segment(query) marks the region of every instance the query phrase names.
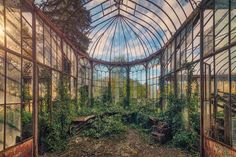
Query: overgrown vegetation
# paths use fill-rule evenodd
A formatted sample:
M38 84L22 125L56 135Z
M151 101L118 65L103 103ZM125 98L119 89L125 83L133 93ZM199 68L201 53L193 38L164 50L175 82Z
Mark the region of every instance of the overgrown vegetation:
M44 110L40 112L39 117L39 135L40 139L39 140L40 149L41 153L46 152L62 151L66 149L67 147L68 140L69 136L69 125L70 127L72 117L75 115L75 106L70 98L70 96L68 91L68 87L65 82L66 78L62 77L59 82L58 91L58 96L55 102L51 105L51 109L44 109ZM46 105L47 101L43 101L42 106Z
M109 89L103 89L100 97L94 100L94 104L90 105L88 104L89 98L88 86L83 86L79 89L80 95L80 101L75 105L71 99L68 90L68 85L66 82L66 78L61 78L58 88L58 96L55 102L48 108L48 100L51 96L46 94L42 105L43 111L41 111L39 117L40 139L39 143L42 151L52 152L66 149L69 137L69 128L73 117L93 115L97 117L90 123L80 130L80 135L95 138L101 138L108 137L112 135L120 135L125 132L127 128L131 127L137 129L141 135L150 139L153 129L153 125L149 120L154 118L158 121L165 122L171 127L171 136L169 144L175 147L178 147L193 152L198 151L199 137L199 130L200 126L199 122L198 89L197 81L194 83L192 76L193 71L190 67L188 70L188 79L186 87L186 95L179 96L179 95L169 93L166 102L165 107L162 111L161 109L159 100L155 100L145 99L137 101L130 101L129 105L124 105L124 100L120 99L120 102L111 101L112 99L108 93ZM76 105L79 105L78 111Z
M152 101L148 99L143 100L138 102L132 103L127 107L122 100L117 103L107 103L107 101L95 101L94 105L89 107L84 106L80 108L79 115L97 115L101 114L105 112L112 112L119 113L115 116L109 117L105 117L94 122L87 128L83 130L82 135L87 136L98 138L115 134L119 134L123 132L125 128L131 126L139 130L141 134L151 136L152 126L149 121L151 117L155 117L158 121L165 122L171 127L171 141L169 142L172 146L177 147L193 152L197 152L199 147L200 123L199 103L198 90L198 82L193 80L193 70L190 65L187 70L188 72L188 78L186 88L186 95L182 95L178 96L177 94L169 93L166 102L164 110L161 110L160 105L158 100ZM104 98L100 99L103 100Z

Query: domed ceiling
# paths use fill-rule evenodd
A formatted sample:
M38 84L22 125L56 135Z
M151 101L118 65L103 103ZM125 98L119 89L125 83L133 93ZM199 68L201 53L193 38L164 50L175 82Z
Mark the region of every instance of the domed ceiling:
M165 44L178 29L192 12L198 5L200 1L194 0L83 0L83 4L90 12L92 20L91 28L89 32L89 37L91 41L88 51L89 57L99 60L110 62L129 62L145 58L156 52L165 45Z

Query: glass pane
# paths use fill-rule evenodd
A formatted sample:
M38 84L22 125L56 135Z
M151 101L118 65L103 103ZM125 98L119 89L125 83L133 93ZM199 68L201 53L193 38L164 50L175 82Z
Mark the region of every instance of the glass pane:
M3 150L4 136L4 106L2 105L0 105L0 150Z
M7 48L8 48L18 53L20 53L21 47L21 20L20 11L21 13L20 6L20 0L13 0L15 1L10 0L6 0L5 2L6 16L6 31L7 37L6 35L7 41Z
M18 57L12 54L8 53L7 56L7 76L7 85L6 98L6 102L9 103L20 103L21 101L21 59Z
M216 3L215 20L215 40L216 50L226 45L228 45L228 41L229 23L229 1L216 0L215 5Z
M36 46L37 54L36 56L38 61L42 63L43 63L44 56L43 51L43 43L44 45L43 41L44 37L43 36L43 31L44 27L43 29L43 24L40 18L36 18L36 41L37 45Z
M232 7L231 12L231 42L232 42L236 41L236 0L231 0L231 9Z
M32 100L33 84L33 63L27 60L23 60L22 73L23 73L22 80L22 111L22 139L26 139L30 137L32 137L32 129L33 131L32 122L32 106L33 98Z
M4 97L5 83L4 79L5 75L5 69L4 71L5 67L5 56L3 50L0 49L0 104L3 104L4 102Z
M236 145L236 106L233 104L236 104L236 47L232 47L234 48L231 48L231 82L232 80L231 87L232 87L231 90L232 93L231 96L232 110L231 108L232 116L232 145L235 149Z
M15 104L17 105L6 105L6 148L7 148L14 145L19 142L20 142L21 138L21 119L20 104Z
M60 73L56 72L57 71L52 71L52 100L56 100L58 95L58 91L59 79Z
M0 45L4 45L4 13L3 0L0 0Z
M28 8L27 4L23 3L22 10L22 44L23 54L27 56L32 57L32 16L31 9Z
M5 55L3 51L4 50L0 50L0 151L3 150L4 134L4 99L5 83L4 79L5 75L5 69L4 71L5 65Z

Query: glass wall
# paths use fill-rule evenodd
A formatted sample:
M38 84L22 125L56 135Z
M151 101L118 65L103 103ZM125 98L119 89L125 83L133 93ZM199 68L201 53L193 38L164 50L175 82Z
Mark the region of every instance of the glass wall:
M67 86L70 92L71 99L76 101L78 84L89 84L90 72L87 68L89 68L87 60L82 65L86 67L86 75L80 72L79 76L84 77L88 81L79 82L77 67L79 62L76 58L82 58L77 51L75 51L73 46L65 37L61 35L60 31L53 27L52 23L40 13L33 14L33 7L30 1L18 0L12 1L0 1L0 151L4 150L28 139L32 139L33 135L33 89L38 87L38 92L37 90L39 114L46 113L51 113L51 107L58 98L58 91L60 79L65 76L68 81ZM38 84L34 85L34 77L38 77ZM33 70L35 65L37 65L37 73ZM36 57L34 61L34 56Z

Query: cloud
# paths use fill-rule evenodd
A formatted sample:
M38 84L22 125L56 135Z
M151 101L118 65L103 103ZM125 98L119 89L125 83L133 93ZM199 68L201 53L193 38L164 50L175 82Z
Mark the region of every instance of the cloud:
M99 59L108 60L122 56L129 57L129 61L146 57L150 54L155 52L163 46L171 37L171 34L172 33L175 33L175 26L177 30L186 19L185 15L182 10L179 4L179 2L185 11L187 16L191 14L192 10L191 4L181 0L157 0L153 2L162 8L160 9L153 4L147 1L141 0L123 0L124 4L129 6L130 8L121 5L121 9L122 9L128 12L120 11L121 15L126 16L125 22L117 18L109 28L106 28L109 26L104 24L97 27L91 32L90 37L94 36L90 45L89 49L90 55L95 54L91 57L94 57ZM104 1L98 0L94 0L87 4L85 8L91 8L99 4ZM94 23L93 22L93 26L117 14L117 11L116 13L109 15ZM111 0L103 4L103 9L115 3ZM105 10L104 14L108 14L109 12L114 10L117 7L112 7ZM98 43L92 44L102 36ZM95 12L96 12L102 9L100 5ZM103 16L103 13L100 13L96 18ZM95 32L100 29L100 30L95 36ZM95 51L93 45L97 45ZM134 2L140 4L140 6L135 4ZM138 19L134 17L133 14L138 17ZM138 11L134 12L135 8ZM175 8L173 11L171 7ZM123 25L124 29L120 27ZM141 14L137 12L143 12ZM119 24L120 21L123 24ZM160 17L158 19L157 15ZM165 36L166 33L167 39ZM164 10L164 12L160 10ZM171 30L170 34L169 30ZM170 21L169 16L171 19Z

